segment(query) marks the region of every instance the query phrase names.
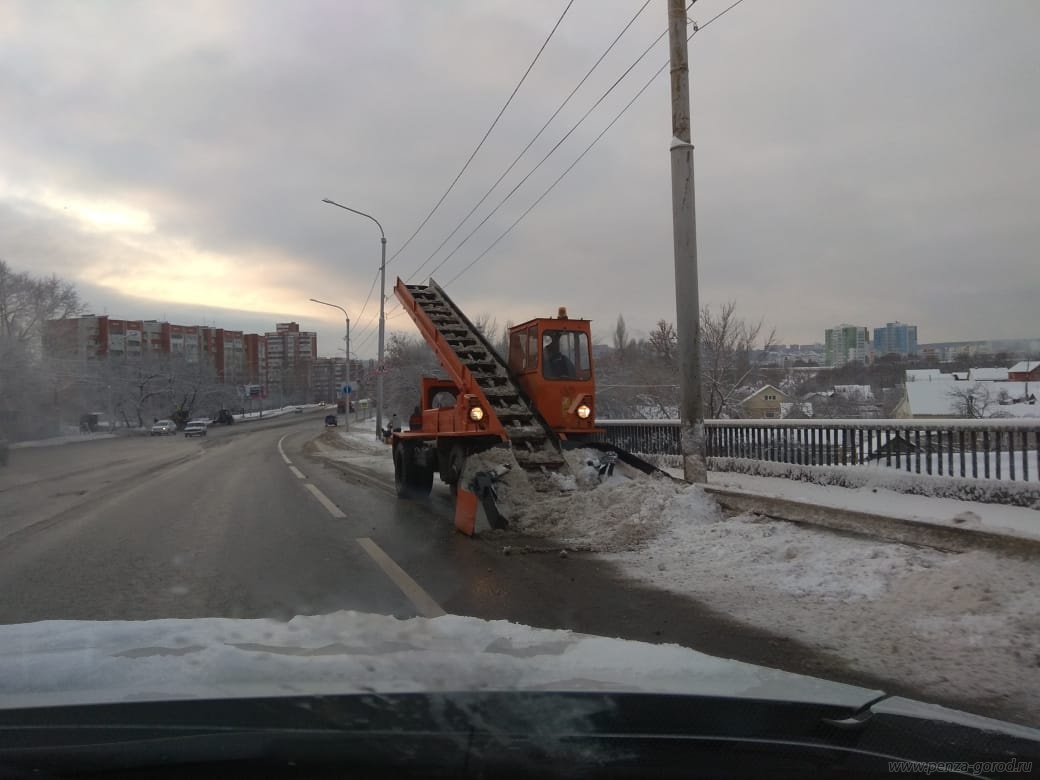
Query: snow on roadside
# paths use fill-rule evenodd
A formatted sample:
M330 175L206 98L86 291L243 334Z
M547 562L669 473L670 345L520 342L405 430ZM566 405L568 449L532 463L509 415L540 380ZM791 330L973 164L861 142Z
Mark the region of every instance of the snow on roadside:
M587 462L601 457L597 451L569 451L570 473L535 484L518 469L509 450L496 449L469 459L465 476L506 463L515 464L499 483L500 507L515 531L541 537L572 550L586 550L614 563L633 581L687 596L740 621L842 658L852 669L954 699L996 703L1025 722L1040 722L1040 659L1036 651L1040 627L1040 569L1034 561L982 550L959 554L872 539L745 514L726 519L712 498L697 486L619 472L602 483ZM374 428L338 434L344 449L336 457L393 473L389 448L375 440ZM870 492L874 510L920 512L919 502L941 502L944 522L965 511L966 502L896 494L879 498ZM836 512L849 503L850 490L797 483L802 499L828 505L815 494L821 489L843 493Z
M311 443L320 457L328 460L345 463L363 469L392 477L394 473L391 447L375 437L375 420L359 422L351 422L349 430L342 428L330 428Z
M960 555L834 533L748 515L739 516L707 525L694 519L674 524L638 551L606 555L630 577L654 587L686 595L746 623L800 641L843 658L851 667L886 679L902 681L941 696L1000 701L1032 722L1040 721L1040 705L1034 692L1040 689L1040 661L1035 650L1040 627L1040 602L1035 597L1040 581L1040 570L1035 561L1009 557L981 550Z
M118 438L117 434L107 433L77 433L68 435L52 437L46 439L25 441L17 442L9 444L10 449L32 448L62 445L87 441L92 441Z
M575 450L565 452L570 474L549 474L543 483L530 478L518 468L510 451L502 447L468 457L462 483L467 484L476 472L500 470L503 465L511 465L512 469L500 477L496 488L499 510L508 520L512 529L524 534L550 538L569 549L596 552L611 552L635 549L664 531L670 522L666 509L686 487L665 477L644 477L634 479L618 470L601 484L597 472L589 463L596 463L603 454L595 450ZM716 504L697 488L703 500L699 510L712 519L721 517Z
M575 488L562 493L558 485L541 493L520 474L508 473L501 488L503 510L515 530L548 539L567 548L598 553L634 581L687 596L750 625L791 638L844 659L852 669L949 697L994 702L1028 722L1040 722L1040 658L1035 654L1040 627L1040 569L1034 561L982 550L960 554L872 539L745 514L727 518L702 488L661 479L615 477L590 490L580 461L571 460Z

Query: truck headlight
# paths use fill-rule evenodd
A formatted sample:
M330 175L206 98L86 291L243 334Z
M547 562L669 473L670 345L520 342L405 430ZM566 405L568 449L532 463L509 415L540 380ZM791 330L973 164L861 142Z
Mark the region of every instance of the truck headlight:
M485 414L483 410L480 406L472 406L469 411L469 416L472 421L478 422L484 419Z
M576 411L579 418L583 419L588 419L591 414L591 409L588 405L583 403L577 407Z

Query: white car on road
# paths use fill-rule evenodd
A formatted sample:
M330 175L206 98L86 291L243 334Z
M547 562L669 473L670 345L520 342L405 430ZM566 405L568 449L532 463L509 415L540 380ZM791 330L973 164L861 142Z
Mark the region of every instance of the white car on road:
M177 429L175 422L169 419L164 419L156 422L152 427L150 431L150 435L160 435L175 434Z
M208 422L207 420L196 419L188 422L184 429L184 433L185 437L198 436L207 436Z

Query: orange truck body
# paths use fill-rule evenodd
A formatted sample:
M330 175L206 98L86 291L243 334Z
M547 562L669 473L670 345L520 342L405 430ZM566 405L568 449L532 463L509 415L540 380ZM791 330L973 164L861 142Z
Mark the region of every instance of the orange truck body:
M466 457L499 444L510 446L521 468L530 473L565 467L560 441L601 433L595 427L595 389L589 320L569 318L562 307L557 317L536 318L510 328L508 356L501 356L432 279L428 285L408 285L398 278L393 291L446 372L447 378L423 377L419 403L409 418L407 429L391 433L398 496L419 498L429 493L434 472L456 491L456 527L468 535L473 533L477 501L461 480Z

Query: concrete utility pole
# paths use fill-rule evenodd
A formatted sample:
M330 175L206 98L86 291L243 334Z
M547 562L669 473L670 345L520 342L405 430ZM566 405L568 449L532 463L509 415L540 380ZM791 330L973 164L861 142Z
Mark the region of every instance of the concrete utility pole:
M378 330L378 357L377 390L376 435L382 440L382 415L384 403L384 376L385 372L384 353L385 319L385 281L386 247L387 242L380 225L381 235L380 297L380 310Z
M706 482L703 410L701 395L699 304L694 186L693 146L691 141L686 0L668 0L671 98L673 135L670 148L672 188L674 258L676 290L678 350L679 348L681 442L685 479L689 482Z

